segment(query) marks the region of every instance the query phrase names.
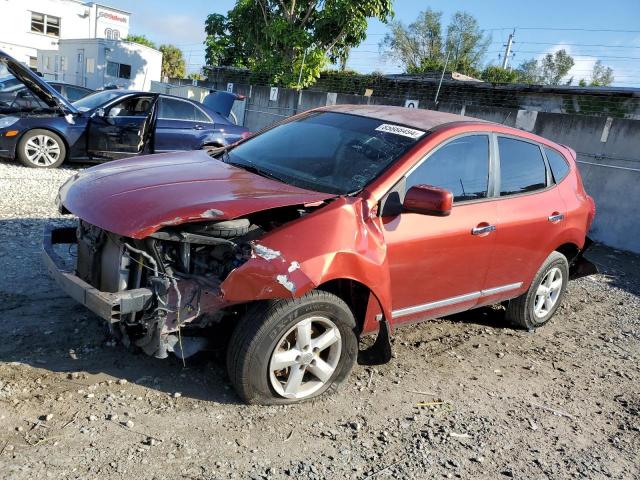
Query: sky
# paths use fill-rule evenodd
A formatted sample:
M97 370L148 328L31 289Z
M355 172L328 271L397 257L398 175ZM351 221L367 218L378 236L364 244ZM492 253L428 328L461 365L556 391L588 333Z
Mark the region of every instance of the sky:
M492 38L485 60L486 64L499 64L508 35L515 29L512 65L516 66L531 58L540 58L546 53L563 48L574 57L575 64L568 76L574 76L574 85L581 78L589 78L594 63L598 59L614 69L615 85L623 87L640 87L640 0L510 0L394 0L395 20L408 24L414 21L420 11L429 7L442 13L445 26L454 11L463 10L475 16L484 32ZM197 71L204 63L204 21L209 13L226 14L236 2L232 0L103 0L103 3L132 12L130 32L145 35L157 43L173 43L183 50L190 71ZM366 40L357 48L353 50L347 67L365 73L377 70L387 73L400 73L402 66L380 54L379 45L389 28L378 20L370 20Z

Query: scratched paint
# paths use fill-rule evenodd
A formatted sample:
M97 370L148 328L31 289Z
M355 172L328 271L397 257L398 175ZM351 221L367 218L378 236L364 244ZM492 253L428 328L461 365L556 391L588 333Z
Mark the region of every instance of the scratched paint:
M284 286L284 288L285 288L292 293L295 293L296 289L295 284L291 281L287 275L277 275L276 278L277 282Z
M259 244L253 244L252 247L252 251L255 256L260 257L268 261L270 261L281 257L280 251L274 250Z

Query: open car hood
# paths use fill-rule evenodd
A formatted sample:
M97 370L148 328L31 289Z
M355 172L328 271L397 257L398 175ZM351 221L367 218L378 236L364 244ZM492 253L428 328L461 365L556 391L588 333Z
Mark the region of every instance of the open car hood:
M8 71L10 73L30 90L35 96L41 100L48 106L52 108L60 107L70 113L77 113L77 109L65 98L46 82L25 66L0 49L0 64L4 65Z
M233 93L222 91L213 91L205 97L202 102L209 109L225 117L229 117L235 100L238 99L243 98Z
M334 195L306 190L260 176L210 157L205 151L195 151L146 156L111 162L79 172L61 187L57 204L84 220L105 230L124 236L137 239L144 238L162 228L190 222L222 220L237 218L256 212L274 208L318 202L334 197Z

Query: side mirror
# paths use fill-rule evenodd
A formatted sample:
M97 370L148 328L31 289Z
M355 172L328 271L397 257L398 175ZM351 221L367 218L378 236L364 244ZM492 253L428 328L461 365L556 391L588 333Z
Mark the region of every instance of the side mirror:
M449 190L439 187L428 185L415 185L408 190L403 203L403 207L405 211L421 214L437 216L448 216L451 211L453 199L453 194Z
M104 117L105 115L105 111L103 108L99 108L95 110L92 116L95 117Z

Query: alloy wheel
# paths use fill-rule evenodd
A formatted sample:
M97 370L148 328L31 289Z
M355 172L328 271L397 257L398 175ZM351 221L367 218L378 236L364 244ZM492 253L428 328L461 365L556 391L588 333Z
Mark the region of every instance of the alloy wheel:
M545 275L536 292L534 306L534 313L537 318L544 318L553 309L559 298L563 285L563 275L560 268L554 267Z
M60 159L61 151L60 146L54 138L44 134L39 134L28 139L24 147L25 155L29 162L40 167L47 167L53 165Z
M320 316L312 316L299 321L282 336L272 354L269 365L269 376L271 385L277 394L286 398L302 399L312 395L323 387L332 377L339 363L342 349L342 340L338 327L328 318Z

